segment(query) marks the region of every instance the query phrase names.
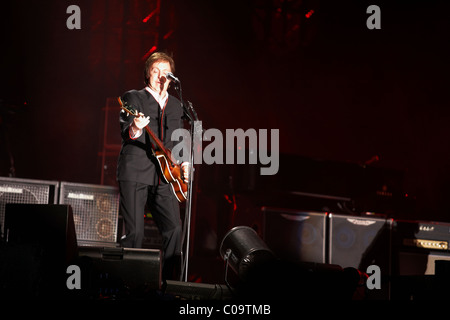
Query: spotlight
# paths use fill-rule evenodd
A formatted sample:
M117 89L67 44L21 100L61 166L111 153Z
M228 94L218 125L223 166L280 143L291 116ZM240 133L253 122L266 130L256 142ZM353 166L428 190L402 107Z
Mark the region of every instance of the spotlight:
M228 264L239 277L241 281L245 281L252 269L264 263L275 259L275 255L268 247L258 235L254 229L246 226L238 226L233 228L226 234L221 243L220 248L220 254L226 263L225 279L227 276Z

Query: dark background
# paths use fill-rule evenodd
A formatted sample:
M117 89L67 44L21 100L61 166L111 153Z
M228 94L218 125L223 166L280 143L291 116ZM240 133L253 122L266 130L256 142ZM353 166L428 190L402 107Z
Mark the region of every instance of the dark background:
M399 174L400 197L408 196L414 205L402 213L402 217L450 221L448 203L450 170L448 89L449 85L449 5L444 1L205 1L161 1L160 13L144 24L143 19L155 9L157 1L7 1L1 3L2 50L0 98L2 102L1 127L1 176L11 175L8 151L14 156L15 177L101 184L101 158L106 98L117 96L130 89L143 87L142 70L146 55L152 47L173 53L177 65L176 74L182 81L184 98L193 102L205 128L280 129L280 173L261 186L269 197L275 189L345 195L339 187L348 171L368 169L367 162L375 156L379 159L369 167ZM309 168L302 166L304 158L345 166L345 170L338 169L336 175L322 176L316 180L333 186L332 190L308 189L308 183L297 176ZM381 30L368 30L366 7L376 3L381 9ZM66 8L75 3L81 8L81 30L68 30ZM210 173L200 176L201 186L209 183L212 190L221 182ZM223 170L217 166L204 171ZM304 15L314 9L309 20Z

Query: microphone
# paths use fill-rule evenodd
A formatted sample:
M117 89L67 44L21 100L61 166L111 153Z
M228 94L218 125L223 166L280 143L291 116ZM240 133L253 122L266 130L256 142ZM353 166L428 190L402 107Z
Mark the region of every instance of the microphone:
M171 80L176 83L180 83L179 79L173 75L174 74L170 72L166 74L165 77L169 80Z

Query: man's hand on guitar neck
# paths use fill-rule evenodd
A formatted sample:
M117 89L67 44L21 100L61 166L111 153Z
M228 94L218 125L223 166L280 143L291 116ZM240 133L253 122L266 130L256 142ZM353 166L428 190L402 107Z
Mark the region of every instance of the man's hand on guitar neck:
M133 122L130 127L130 128L132 131L131 137L134 139L138 138L142 133L142 129L146 127L149 123L150 121L150 117L145 117L143 113L139 113L139 116L136 116L133 121Z

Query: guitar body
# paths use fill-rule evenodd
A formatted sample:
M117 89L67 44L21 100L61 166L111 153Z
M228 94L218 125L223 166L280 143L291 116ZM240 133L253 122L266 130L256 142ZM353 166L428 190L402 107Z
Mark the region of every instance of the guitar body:
M159 164L162 175L167 183L171 185L174 194L178 201L181 202L185 201L187 198L187 192L188 186L182 178L181 174L181 167L178 165L174 165L171 161L167 159L166 155L162 152L158 150L155 151L155 156Z

